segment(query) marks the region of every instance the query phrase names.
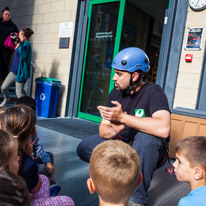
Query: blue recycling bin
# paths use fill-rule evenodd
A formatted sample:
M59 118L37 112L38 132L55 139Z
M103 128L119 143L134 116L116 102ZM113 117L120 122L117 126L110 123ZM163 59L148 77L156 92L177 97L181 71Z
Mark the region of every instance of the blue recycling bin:
M47 117L48 118L55 117L56 115L56 109L58 101L59 89L61 85L61 81L58 80L54 78L40 77L38 78L36 78L35 99L37 105L36 106L36 110L37 116Z

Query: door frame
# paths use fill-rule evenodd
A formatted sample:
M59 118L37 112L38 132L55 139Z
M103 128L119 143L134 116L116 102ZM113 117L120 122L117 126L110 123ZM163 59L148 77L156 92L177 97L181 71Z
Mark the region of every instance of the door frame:
M166 17L165 23L163 29L163 36L161 44L159 61L158 66L156 84L159 84L163 89L167 96L169 104L170 109L172 110L174 99L176 84L179 66L181 52L183 44L184 32L186 20L188 5L188 0L170 0L169 8L166 12L165 19Z
M91 0L89 3L88 16L88 20L87 31L85 47L84 56L83 66L82 73L81 85L80 89L79 100L78 106L77 117L97 122L101 122L101 117L81 112L80 111L81 104L82 100L83 89L85 72L86 62L88 49L89 39L90 29L91 23L92 9L93 5L109 3L118 2L120 2L119 9L118 17L116 34L115 39L114 52L113 56L114 56L118 53L120 44L122 27L123 23L124 15L125 4L126 0ZM110 80L109 91L109 93L114 86L114 84L112 80L114 73L113 68L112 70Z

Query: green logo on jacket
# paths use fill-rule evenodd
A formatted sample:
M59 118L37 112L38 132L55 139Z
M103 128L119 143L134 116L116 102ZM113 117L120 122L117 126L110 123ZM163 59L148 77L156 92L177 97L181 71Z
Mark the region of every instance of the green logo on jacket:
M145 113L144 109L135 109L135 116L138 117L145 117Z

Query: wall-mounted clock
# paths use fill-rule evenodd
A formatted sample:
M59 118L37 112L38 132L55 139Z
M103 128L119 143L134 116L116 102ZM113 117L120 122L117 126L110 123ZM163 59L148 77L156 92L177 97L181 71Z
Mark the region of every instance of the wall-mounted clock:
M198 11L202 10L206 8L206 0L189 0L189 4L191 8L192 9L196 11Z

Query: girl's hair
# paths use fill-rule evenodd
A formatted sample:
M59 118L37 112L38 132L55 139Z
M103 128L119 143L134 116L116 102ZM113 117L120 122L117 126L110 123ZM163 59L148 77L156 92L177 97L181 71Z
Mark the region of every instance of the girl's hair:
M8 171L0 171L0 186L1 184L0 191L0 205L7 206L13 205L20 206L30 206L30 197L24 180L20 177Z
M0 130L0 169L6 170L4 169L9 169L9 165L8 164L11 157L14 153L14 151L18 149L18 144L17 140L13 138L13 136L2 130Z
M5 111L7 109L5 108L7 107L4 107L0 108L0 120L2 115Z
M22 30L24 34L24 35L28 40L33 33L34 33L32 29L28 28L23 28Z
M6 131L10 133L14 136L16 136L18 137L18 141L20 145L29 139L32 132L36 123L36 116L34 111L30 108L24 105L18 105L11 107L6 109L6 110L2 115L1 124L1 128Z
M2 15L4 12L5 11L10 11L9 7L5 7L2 11Z
M35 111L36 109L36 103L35 99L31 98L33 97L27 96L23 96L19 98L16 100L15 106L16 105L25 105L29 107Z

